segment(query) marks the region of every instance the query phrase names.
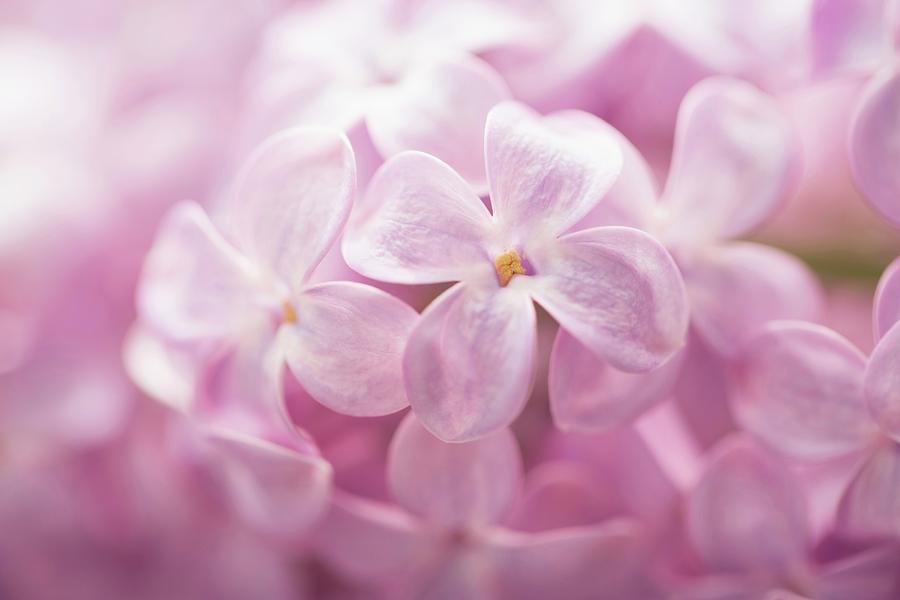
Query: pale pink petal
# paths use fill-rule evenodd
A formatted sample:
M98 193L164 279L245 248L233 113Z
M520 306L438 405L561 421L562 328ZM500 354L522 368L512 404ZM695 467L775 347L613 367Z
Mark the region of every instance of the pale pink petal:
M240 248L260 265L267 268L291 289L296 289L307 279L339 235L350 213L356 188L356 171L354 153L347 139L340 133L325 129L299 127L276 134L264 142L249 158L239 178L230 214L232 228Z
M392 413L407 406L401 367L404 347L418 316L411 307L383 291L367 285L347 282L321 284L307 288L293 299L297 322L285 325L283 337L285 356L291 370L309 393L321 403L338 412L355 416L374 416Z
M666 239L673 243L695 245L709 239L734 237L748 231L772 215L791 191L798 167L794 160L797 155L790 123L772 98L747 83L725 78L703 80L689 91L682 102L677 123L675 146L670 173L662 197L663 208L668 213Z
M499 596L525 600L557 597L570 599L619 598L643 598L654 597L650 592L650 583L639 575L641 552L640 531L636 522L620 519L593 526L566 528L534 534L524 534L501 530L493 532L487 540L497 565L497 575L503 593Z
M485 155L494 216L509 235L518 236L508 242L519 245L536 233L553 236L563 233L589 212L613 185L622 168L622 155L615 137L599 128L582 126L581 120L598 120L585 113L581 119L573 119L571 113L542 117L523 105L508 101L495 107L488 116L485 134Z
M900 101L900 67L895 65L883 68L865 87L858 102L850 127L850 160L855 182L872 206L884 217L896 225L900 225L900 169L896 168L900 160L900 145L896 142L900 132L900 114L896 109Z
M863 399L863 377L866 361L864 355L848 341L830 329L810 323L784 321L772 323L763 329L734 361L730 384L731 403L737 419L746 429L778 450L799 458L817 460L828 459L858 451L872 438L876 430L866 410Z
M815 277L802 261L783 251L760 244L737 242L716 245L680 264L691 304L692 324L710 346L722 355L729 356L738 351L741 345L769 321L787 319L813 321L818 320L823 309L822 291Z
M601 202L596 205L572 230L598 226L617 225L629 226L652 232L656 224L659 194L657 181L650 166L635 146L619 131L604 121L593 118L580 111L564 111L553 115L558 119L572 119L574 124L587 130L594 129L598 131L598 135L606 135L616 139L623 156L623 166L620 174Z
M458 528L491 523L499 519L508 508L518 493L521 485L522 461L516 439L508 429L502 429L475 441L464 443L446 443L433 436L413 414L409 414L398 428L390 445L387 474L389 485L396 500L407 509L447 528Z
M578 340L614 367L627 371L647 371L664 363L684 344L688 322L688 309L683 282L674 261L662 246L648 235L636 229L621 227L602 227L582 231L560 238L559 243L541 244L525 249L525 258L535 269L534 277L514 278L512 282L530 291L538 302Z
M317 552L327 564L341 574L359 582L370 583L387 583L398 578L406 577L428 562L439 550L436 539L417 520L398 508L342 493L335 493L331 507L317 531L315 546Z
M615 369L579 342L563 328L560 328L551 353L549 379L550 406L554 422L562 430L605 430L627 424L651 407L668 397L680 372L682 353L678 353L658 368L645 373L628 373Z
M823 600L842 600L852 598L856 600L893 600L900 597L900 571L897 567L900 563L900 544L893 542L884 544L830 564L823 568L818 582L816 598Z
M890 7L892 0L818 0L812 4L811 26L814 68L826 75L832 75L836 72L845 75L849 72L867 74L892 57L893 49L890 27L891 15Z
M900 327L894 325L876 346L870 358L865 371L864 388L865 399L871 415L884 432L900 443L900 370L897 365L900 360Z
M886 335L887 333L900 318L900 259L895 259L885 270L880 279L874 296L873 315L873 322L874 334L876 342Z
M467 441L486 435L511 423L523 409L533 382L536 347L536 316L533 304L528 295L512 288L492 288L460 283L444 293L427 308L412 332L404 354L403 367L407 393L414 412L434 435L446 441Z
M763 453L744 438L728 438L716 447L704 474L687 501L687 527L691 542L709 567L724 571L752 571L772 573L790 569L805 557L807 548L806 511L802 490L782 462Z
M131 328L126 336L123 349L123 360L125 368L131 379L144 394L177 410L187 412L193 403L196 383L196 369L191 356L167 345L165 341L139 322Z
M418 152L405 152L390 159L380 168L370 184L364 201L357 206L343 238L343 253L348 265L362 274L379 280L400 283L431 283L464 279L480 268L491 268L493 259L485 249L485 243L492 226L489 212L465 181L448 166L434 157Z
M447 163L468 182L480 195L488 192L484 161L484 130L487 114L494 105L509 98L510 93L501 77L487 64L471 56L456 56L425 59L414 65L396 85L387 87L372 103L367 114L367 125L375 145L386 158L405 150L416 150L428 153Z
M237 515L254 528L268 535L296 543L300 540L299 536L308 531L325 512L331 491L332 468L321 458L228 430L207 427L198 442L197 451L204 457L211 474Z
M192 414L205 423L304 452L310 451L316 446L290 423L284 407L282 386L284 359L281 346L276 343L276 332L273 327L255 326L244 331L233 344L218 349L201 361L195 384Z
M528 472L523 490L503 524L516 531L537 532L568 527L589 526L621 514L620 503L616 497L618 490L601 477L589 466L570 460L545 460Z
M900 536L900 445L886 440L872 451L872 453L862 465L859 471L851 482L841 500L838 516L839 529L847 534L862 538L895 537Z
M183 203L172 209L161 226L155 242L145 260L137 295L138 312L147 326L168 338L178 340L200 340L231 336L245 321L246 314L254 312L255 292L252 267L217 231L200 206L192 203Z

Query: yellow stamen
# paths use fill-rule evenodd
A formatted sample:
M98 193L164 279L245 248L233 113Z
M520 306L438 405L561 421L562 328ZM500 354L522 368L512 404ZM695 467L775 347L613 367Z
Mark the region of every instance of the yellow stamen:
M525 275L526 271L522 265L520 257L517 251L514 249L506 252L496 257L495 262L495 266L499 281L501 286L505 287L515 274Z
M297 315L295 310L291 304L287 301L282 302L282 317L284 322L289 323L295 323L297 320Z

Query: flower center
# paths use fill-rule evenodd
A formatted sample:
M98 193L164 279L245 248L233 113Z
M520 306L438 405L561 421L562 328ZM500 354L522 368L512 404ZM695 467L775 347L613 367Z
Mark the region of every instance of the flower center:
M526 271L521 262L521 259L517 251L514 249L501 254L495 258L495 266L500 285L505 288L514 275L525 275Z
M291 304L287 301L282 302L282 318L283 322L288 323L296 323L297 319L297 315L295 310Z

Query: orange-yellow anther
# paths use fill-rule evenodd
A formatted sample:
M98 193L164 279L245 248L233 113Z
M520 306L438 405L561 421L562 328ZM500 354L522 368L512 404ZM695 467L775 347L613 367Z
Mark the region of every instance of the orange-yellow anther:
M284 322L289 323L295 323L297 320L297 315L295 310L291 304L287 301L282 302L282 318Z
M526 271L521 263L521 259L517 251L513 249L506 252L496 257L495 262L495 266L499 281L501 286L506 286L515 274L525 275Z

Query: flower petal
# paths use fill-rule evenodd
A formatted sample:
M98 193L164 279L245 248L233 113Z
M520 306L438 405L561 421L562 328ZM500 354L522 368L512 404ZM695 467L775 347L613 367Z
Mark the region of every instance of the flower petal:
M682 353L678 353L661 366L649 372L636 374L617 370L592 352L561 327L555 341L550 360L549 387L551 412L556 426L565 430L606 430L627 424L651 407L668 396L680 371Z
M509 531L495 531L488 540L496 560L499 580L503 593L499 596L527 600L555 597L577 599L597 598L599 589L603 591L602 598L641 598L656 597L649 590L647 581L639 576L640 556L640 538L637 523L626 519L620 519L593 526L566 528L534 534L520 534Z
M602 478L589 466L568 460L546 460L528 471L524 488L503 524L516 531L537 532L570 527L589 526L622 514L621 504L615 496L620 491L617 486Z
M356 186L356 169L353 151L347 139L340 133L326 129L299 127L276 134L267 139L249 158L238 180L237 191L230 209L231 224L240 248L260 265L269 269L291 288L295 289L305 282L341 232L350 213Z
M286 359L291 370L312 397L335 411L355 416L377 416L395 412L408 405L402 377L401 362L404 347L418 316L411 307L383 291L367 285L348 282L319 284L303 290L295 299L296 323L285 326L283 338Z
M876 342L886 334L900 318L900 259L895 259L885 270L880 279L875 293L873 307L873 319L874 335Z
M257 531L295 543L300 535L308 531L322 515L326 509L331 490L332 467L319 457L294 451L283 446L224 429L205 427L196 449L203 456L221 490L236 513Z
M388 160L373 177L363 203L357 206L343 239L343 253L348 265L362 274L383 281L412 284L454 281L466 278L480 267L491 268L492 258L483 247L492 226L490 215L484 205L462 178L440 160L420 152L404 152Z
M731 356L754 334L769 321L790 319L812 321L818 320L822 310L823 301L820 287L815 277L801 260L783 251L759 244L739 242L726 244L718 244L681 265L692 309L692 324L709 345L724 356Z
M601 202L596 205L572 230L577 230L591 227L613 225L628 226L652 232L656 224L659 192L656 179L650 166L635 146L619 131L604 121L598 119L579 111L563 111L554 114L554 119L571 119L574 125L586 130L595 129L599 135L605 135L615 139L623 156L623 166L620 174Z
M426 427L441 440L458 442L472 440L498 430L512 422L524 406L533 383L536 348L536 312L528 295L511 288L487 288L461 283L446 291L426 309L411 334L403 357L403 369L407 393L414 412Z
M153 246L145 260L137 295L138 310L144 323L166 338L184 341L228 337L245 322L245 315L254 312L253 270L246 260L218 233L201 207L193 203L183 203L173 208L163 222Z
M838 526L841 531L850 535L863 538L892 537L900 536L900 447L895 443L885 442L874 449L849 485L841 501L838 513Z
M868 74L889 59L893 52L890 27L890 0L819 0L812 4L811 26L814 68L827 76L832 76L836 73L846 75L856 72L862 74Z
M428 153L447 163L468 182L480 195L488 192L484 162L484 130L487 114L494 105L510 97L510 93L503 80L488 64L469 55L426 59L419 62L394 86L388 86L372 104L367 113L367 125L373 141L383 156L388 157L405 150L416 150Z
M181 412L188 412L194 400L196 369L189 358L168 345L148 328L139 323L132 326L127 335L123 346L123 361L127 372L133 382L144 394Z
M355 581L367 583L388 583L398 578L406 577L431 554L438 550L437 545L418 521L405 512L397 508L341 493L336 493L329 511L318 530L315 543L317 554L323 557L330 567Z
M900 596L900 570L896 569L900 561L900 544L893 542L880 545L827 565L823 569L819 578L817 598L825 600L841 600L847 598L861 598L865 600L892 600Z
M893 437L895 441L900 442L900 374L897 367L900 356L900 326L893 326L876 346L870 358L865 372L864 387L865 399L870 413L885 433Z
M820 460L834 458L860 450L874 436L875 428L863 404L863 376L866 359L858 349L838 334L822 326L800 322L781 321L769 324L746 347L734 361L730 379L730 399L737 419L746 429L781 452L803 459Z
M806 512L802 490L781 462L763 453L745 438L727 438L716 447L705 473L687 500L687 525L690 538L703 559L712 568L724 571L761 571L771 573L790 568L804 558L807 549Z
M900 99L900 67L893 65L883 69L867 84L862 93L850 125L850 161L855 182L874 209L895 225L900 225L900 176L896 167L900 159L900 151L896 142L900 129L900 115L896 109Z
M445 443L428 432L413 414L409 414L398 427L390 446L387 472L388 482L395 499L409 510L448 528L458 528L495 522L507 510L519 491L522 477L522 462L515 438L508 429L502 429L478 440L466 443Z
M683 282L674 261L659 243L639 230L622 227L601 227L582 231L562 237L558 243L536 245L532 248L526 247L526 258L535 267L536 276L519 278L541 305L578 340L614 367L627 371L646 371L661 365L684 344L688 322L688 309Z
M714 78L702 81L689 91L682 102L678 118L675 145L670 173L662 197L662 203L668 214L667 242L695 245L709 239L735 237L753 228L771 215L791 191L798 168L791 125L774 100L748 83L726 78Z
M586 128L569 114L542 117L520 103L506 102L495 107L488 116L485 133L485 153L493 214L505 231L519 237L511 243L522 243L537 231L554 236L563 233L589 212L613 185L622 168L622 155L615 137L595 128ZM597 120L585 113L583 119Z

